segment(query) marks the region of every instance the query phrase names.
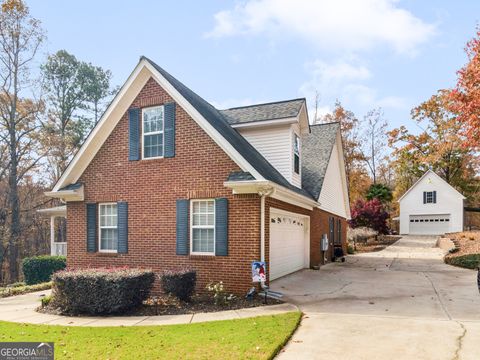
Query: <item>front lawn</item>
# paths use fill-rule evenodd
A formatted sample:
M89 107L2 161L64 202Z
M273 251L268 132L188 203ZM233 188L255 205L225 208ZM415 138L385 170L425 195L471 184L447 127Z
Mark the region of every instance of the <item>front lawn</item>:
M181 359L271 359L284 345L298 326L301 316L301 312L291 312L284 314L252 318L181 325L122 327L87 327L36 325L0 322L0 342L22 341L55 342L55 359Z

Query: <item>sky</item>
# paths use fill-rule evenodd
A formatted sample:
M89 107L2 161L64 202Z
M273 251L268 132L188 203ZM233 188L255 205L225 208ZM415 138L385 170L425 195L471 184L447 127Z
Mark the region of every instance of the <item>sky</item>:
M415 126L410 117L410 110L427 99L439 89L455 86L456 72L466 61L464 46L474 35L480 16L480 1L422 0L288 0L206 1L88 0L76 1L54 0L26 0L32 15L41 21L49 39L42 50L42 57L64 48L79 59L112 70L114 85L122 85L142 55L147 56L219 109L301 97L305 97L312 112L316 90L320 96L320 111L324 113L331 111L336 98L360 119L371 109L381 107L391 129L403 125L415 131Z

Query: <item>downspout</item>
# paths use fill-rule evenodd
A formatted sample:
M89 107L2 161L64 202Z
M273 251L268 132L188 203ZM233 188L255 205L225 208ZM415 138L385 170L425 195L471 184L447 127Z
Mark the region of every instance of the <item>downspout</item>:
M261 227L260 238L261 242L260 247L261 258L260 261L264 262L265 260L265 198L273 194L274 190L273 188L265 188L258 191L258 195L260 196L261 204Z

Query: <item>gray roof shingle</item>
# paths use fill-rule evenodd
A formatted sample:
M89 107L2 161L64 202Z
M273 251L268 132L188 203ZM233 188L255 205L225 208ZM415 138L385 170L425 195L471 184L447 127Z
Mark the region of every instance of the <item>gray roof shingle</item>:
M305 98L295 99L247 106L241 107L237 107L223 110L219 110L225 117L229 124L233 125L261 121L281 119L295 117L298 115L302 106L306 102Z
M312 198L311 194L303 188L299 188L293 185L282 175L239 133L230 125L222 113L158 65L154 62L143 55L141 58L146 60L196 109L223 137L227 141L238 151L248 163L266 179L284 187L307 197Z
M336 138L337 133L340 127L340 123L334 122L322 124L310 125L311 133L302 137L302 185L304 189L308 191L315 200L318 200L325 176L330 157Z

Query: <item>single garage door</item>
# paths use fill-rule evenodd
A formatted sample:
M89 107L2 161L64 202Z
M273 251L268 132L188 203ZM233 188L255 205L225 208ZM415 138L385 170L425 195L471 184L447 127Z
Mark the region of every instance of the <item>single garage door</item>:
M270 271L270 280L278 278L306 267L308 267L309 257L309 242L308 217L303 217L293 213L281 212L276 212L271 208L270 223L270 265L267 264L267 271Z
M434 235L443 234L449 232L450 224L450 214L442 214L438 215L410 215L409 220L409 234Z

